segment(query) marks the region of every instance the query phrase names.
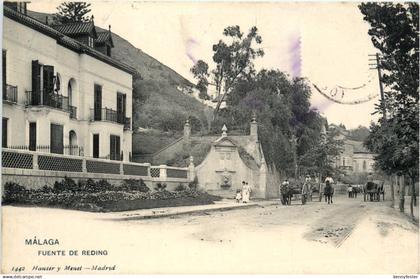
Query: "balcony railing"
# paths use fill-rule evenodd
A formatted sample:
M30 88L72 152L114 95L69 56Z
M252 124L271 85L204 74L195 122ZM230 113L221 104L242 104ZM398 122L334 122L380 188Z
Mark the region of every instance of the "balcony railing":
M69 106L70 118L73 119L77 119L77 107L73 106Z
M69 98L65 96L58 94L53 93L55 92L47 92L39 91L41 92L30 91L26 91L26 105L29 106L46 106L62 110L69 112L70 111L69 104Z
M17 103L18 95L18 88L19 87L6 84L5 92L3 92L3 100L6 101L14 103Z
M131 127L131 119L127 117L125 117L122 113L118 113L118 112L112 109L108 108L104 108L100 109L90 109L91 113L90 121L108 121L117 123L122 124L124 125L124 129L130 129Z

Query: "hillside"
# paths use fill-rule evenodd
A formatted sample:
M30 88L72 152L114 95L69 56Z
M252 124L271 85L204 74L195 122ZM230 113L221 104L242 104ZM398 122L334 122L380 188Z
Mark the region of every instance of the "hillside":
M112 50L112 57L133 67L140 73L141 77L136 77L133 81L133 129L135 133L133 136L133 153L138 153L143 154L152 153L162 147L159 143L163 144L173 139L173 134L177 134L182 130L185 120L189 117L193 125L194 131L206 131L208 126L208 120L212 110L190 95L179 91L190 92L193 84L170 68L133 45L117 34L112 33L114 47ZM46 22L46 17L53 18L50 14L28 11L28 15L42 22ZM147 137L148 142L154 141L150 138L156 137L155 145L150 149L141 141ZM104 29L98 27L97 31L104 31ZM141 133L139 128L143 128ZM167 141L163 138L168 137Z

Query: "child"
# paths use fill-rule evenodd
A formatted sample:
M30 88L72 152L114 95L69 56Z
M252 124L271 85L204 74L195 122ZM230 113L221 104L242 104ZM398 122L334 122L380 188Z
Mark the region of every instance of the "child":
M242 198L241 191L240 189L237 189L236 193L236 197L235 198L237 203L239 203L240 202Z

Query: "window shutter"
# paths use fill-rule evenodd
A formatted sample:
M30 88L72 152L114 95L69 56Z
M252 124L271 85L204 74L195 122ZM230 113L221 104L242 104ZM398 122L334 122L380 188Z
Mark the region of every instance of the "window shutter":
M6 94L6 77L7 79L6 72L6 64L7 66L6 57L6 51L4 50L2 50L2 75L3 83L3 99L5 98Z
M27 100L30 101L32 105L39 105L40 103L40 66L38 60L33 60L32 63L32 91L31 100Z

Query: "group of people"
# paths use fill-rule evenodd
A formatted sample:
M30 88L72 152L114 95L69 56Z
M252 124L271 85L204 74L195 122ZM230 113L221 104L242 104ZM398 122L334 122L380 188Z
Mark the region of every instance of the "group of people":
M360 190L360 189L359 185L352 186L354 185L349 184L347 188L348 196L350 198L357 198L357 195Z
M251 188L248 183L248 182L243 181L242 184L242 189L237 189L235 198L237 203L241 203L240 202L244 203L248 203L250 199L251 189Z
M280 190L281 200L283 204L290 204L293 194L301 194L302 200L302 204L305 204L308 199L311 199L312 196L313 186L312 180L310 175L306 175L305 179L300 189L297 188L295 189L291 186L289 180L285 179L280 186ZM331 176L327 175L325 181L325 185L324 191L325 201L329 203L333 203L332 198L334 191L333 185L334 181Z

